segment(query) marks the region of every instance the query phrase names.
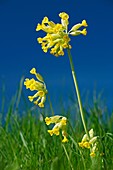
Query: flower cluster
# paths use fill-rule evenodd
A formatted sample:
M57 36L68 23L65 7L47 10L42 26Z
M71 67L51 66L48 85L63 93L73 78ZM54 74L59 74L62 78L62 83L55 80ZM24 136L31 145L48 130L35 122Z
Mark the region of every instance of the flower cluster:
M63 139L62 142L66 143L64 142L68 142L68 140L66 136L67 136L66 132L66 128L67 118L62 116L56 115L57 116L47 117L46 116L45 121L47 125L54 124L55 124L53 128L51 129L53 130L48 130L48 132L52 137L53 134L58 136L60 133L60 129L62 132Z
M46 32L46 37L45 35L42 39L41 37L37 38L38 43L40 43L42 47L42 49L45 53L49 50L47 49L51 49L50 52L52 54L57 57L58 56L63 56L64 54L64 49L69 48L70 50L71 46L69 43L70 41L69 35L76 36L80 34L86 35L87 33L86 28L82 29L84 30L80 30L78 29L82 27L86 27L88 26L85 20L84 20L80 23L73 26L70 31L68 31L68 27L69 21L68 22L69 16L67 13L63 12L62 11L59 15L59 16L61 19L61 23L59 23L55 24L53 21L49 21L48 17L44 17L41 24L38 24L36 28L36 31L42 30L42 31Z
M90 155L91 157L95 157L96 154L95 153L97 149L97 142L96 144L97 140L97 136L94 136L94 132L92 128L89 132L89 138L87 134L84 135L81 142L80 141L79 146L83 148L87 148L90 149Z
M70 40L70 35L72 36L76 36L81 34L86 36L87 32L86 28L81 29L81 27L86 27L88 26L86 20L83 20L82 22L75 25L69 30L68 31L69 20L69 16L67 13L63 12L62 11L59 15L61 22L59 23L53 23L55 22L49 20L48 17L44 17L40 25L39 23L36 28L36 31L40 31L41 30L45 32L47 34L43 37L41 37L37 38L38 43L41 44L42 50L46 53L49 49L51 54L57 57L58 56L63 56L64 54L64 49L70 49L72 48L70 44L71 38ZM34 74L37 79L36 81L34 78L28 79L30 78L27 78L25 79L24 84L26 87L26 89L30 89L32 91L36 91L36 93L32 96L28 96L29 100L40 107L44 107L44 105L46 98L47 91L45 83L43 77L38 73L37 73L35 68L32 68L30 72L32 74ZM60 135L61 132L63 137L62 142L68 142L66 130L67 120L67 118L62 116L56 115L57 116L47 117L46 116L45 121L47 125L54 124L53 128L50 130L48 130L48 132L51 136L56 135L56 136ZM93 137L92 132L93 134L93 130L90 130L89 133L90 137L90 141L87 135L84 135L82 142L79 143L79 146L83 148L92 148L91 156L94 156L96 145L95 146L96 137Z
M30 79L26 78L24 82L24 84L26 87L26 89L30 89L32 91L38 91L32 96L28 96L28 97L31 102L34 101L34 104L38 105L40 107L44 107L44 105L46 98L47 91L46 86L44 82L44 80L42 76L38 73L37 73L35 68L32 68L30 72L30 73L35 75L37 79L36 81L34 78ZM35 101L33 100L36 99Z

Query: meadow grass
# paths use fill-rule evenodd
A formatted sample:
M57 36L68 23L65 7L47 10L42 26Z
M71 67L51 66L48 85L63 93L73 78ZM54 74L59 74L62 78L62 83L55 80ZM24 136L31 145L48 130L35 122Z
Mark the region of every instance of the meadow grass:
M97 136L99 136L98 145L98 154L93 158L90 157L88 149L84 149L80 148L78 144L81 140L84 134L83 126L81 120L78 107L77 101L73 100L71 104L68 108L64 109L62 103L61 108L62 115L68 117L67 129L69 142L65 143L61 143L61 136L57 136L53 135L51 138L50 134L46 131L50 128L45 124L44 119L49 113L50 115L50 110L45 108L44 109L40 109L36 107L30 107L32 108L26 106L26 110L20 112L19 108L20 96L21 98L22 84L23 80L21 80L20 85L18 92L15 97L11 101L7 113L4 118L4 112L2 107L0 122L0 170L62 170L102 170L112 170L113 168L113 113L109 113L105 107L105 106L100 105L98 99L94 101L93 105L87 108L84 105L84 111L87 125L88 129L93 128ZM73 114L73 109L75 110L76 114Z

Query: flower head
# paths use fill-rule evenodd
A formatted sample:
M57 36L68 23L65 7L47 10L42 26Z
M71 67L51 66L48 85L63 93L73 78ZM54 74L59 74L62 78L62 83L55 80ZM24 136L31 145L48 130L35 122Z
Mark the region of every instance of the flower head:
M69 35L75 36L80 35L80 34L85 35L87 34L87 30L84 28L83 30L79 30L79 28L83 27L87 27L88 26L86 20L84 20L80 23L73 26L70 31L68 31L68 27L69 23L68 18L69 20L69 15L67 13L63 12L62 11L59 15L59 16L61 19L61 23L58 23L56 25L53 21L49 21L48 17L44 17L41 24L38 24L36 28L36 31L43 30L46 34L47 35L42 38L41 37L37 38L38 43L41 44L42 48L42 49L45 53L49 50L47 49L51 49L50 52L52 54L57 57L58 56L63 56L64 54L64 49L69 48L71 48L71 45L69 44L70 40Z
M55 124L53 128L51 129L53 130L48 130L48 132L52 137L53 135L53 134L57 136L60 134L60 129L62 132L63 139L62 142L68 142L66 130L64 129L66 129L67 119L67 118L62 116L56 115L57 116L47 117L46 116L45 121L47 125L54 124Z
M97 143L96 145L97 140L97 136L94 136L94 132L92 128L89 132L89 136L88 138L87 134L84 135L81 142L79 142L79 145L80 147L90 149L90 153L91 151L90 156L95 157L96 154L95 153L97 149Z
M32 91L38 91L32 96L28 96L28 97L31 102L33 101L34 103L35 104L39 106L40 107L44 107L44 105L46 98L47 91L46 86L44 82L44 80L42 76L38 73L37 73L35 68L32 68L30 71L30 73L35 75L37 79L36 81L34 78L30 79L26 78L24 82L24 84L26 87L26 89L30 89ZM35 99L37 100L34 100Z

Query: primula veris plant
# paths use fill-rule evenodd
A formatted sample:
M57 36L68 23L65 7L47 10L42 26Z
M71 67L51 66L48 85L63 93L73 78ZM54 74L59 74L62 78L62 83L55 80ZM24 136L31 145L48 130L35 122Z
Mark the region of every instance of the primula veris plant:
M49 50L47 49L51 49L50 52L52 54L57 57L58 56L63 56L64 54L64 49L68 48L71 49L71 45L69 44L70 40L70 39L69 35L76 36L82 34L82 35L86 35L87 33L86 28L82 29L84 30L78 30L82 27L87 27L88 26L86 22L86 20L84 20L80 23L77 24L72 27L70 31L68 31L68 27L69 23L68 18L69 20L69 15L66 13L65 12L61 12L59 15L59 16L61 19L61 23L59 23L55 24L53 21L49 21L48 17L44 17L44 20L43 18L42 23L37 25L36 30L37 31L41 30L45 32L46 34L46 36L37 38L38 43L40 43L42 47L42 49L45 53Z
M79 142L79 145L80 147L90 149L90 155L91 157L95 157L96 155L96 151L98 150L97 147L97 136L94 136L94 132L92 128L89 132L89 138L87 134L84 135L81 142Z
M37 79L36 81L34 78L28 79L30 78L27 78L25 79L24 84L26 87L26 89L30 89L32 91L38 91L32 96L28 96L29 100L40 107L44 107L45 99L46 101L46 96L47 92L46 85L42 76L38 73L37 73L35 68L32 68L30 71L31 74L34 74Z
M42 38L41 37L37 38L38 42L41 44L42 48L43 51L46 52L49 50L47 49L51 49L50 52L52 54L55 56L63 56L64 54L64 49L67 49L69 59L72 73L74 84L76 91L78 101L80 112L81 117L84 128L85 131L88 137L89 138L90 138L86 125L85 119L84 116L82 104L79 90L78 85L74 68L74 66L70 50L71 49L71 45L69 44L70 40L70 35L75 36L82 34L82 35L86 35L87 33L87 32L86 28L85 28L81 30L79 29L82 27L87 27L88 25L86 21L87 20L83 20L82 22L75 25L68 31L68 27L69 23L68 18L69 20L69 16L67 13L63 12L62 11L59 15L59 16L61 19L61 23L59 23L55 24L53 21L49 21L48 17L44 17L44 18L42 21L42 23L37 25L36 31L42 30L43 31L46 33L46 36Z
M55 124L53 128L51 129L53 130L48 130L48 132L52 137L53 135L53 134L57 136L60 135L60 131L61 131L63 138L62 142L64 142L62 143L68 142L66 130L67 118L62 116L56 115L57 116L47 117L46 116L45 121L47 125L54 124Z

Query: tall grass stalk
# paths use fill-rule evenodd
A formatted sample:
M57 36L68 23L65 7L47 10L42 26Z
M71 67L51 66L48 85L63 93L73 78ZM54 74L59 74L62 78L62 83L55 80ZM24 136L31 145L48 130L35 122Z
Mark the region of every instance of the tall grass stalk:
M70 166L71 168L71 170L75 170L74 169L70 160L70 158L66 149L65 145L63 143L62 146L66 155L67 158Z

